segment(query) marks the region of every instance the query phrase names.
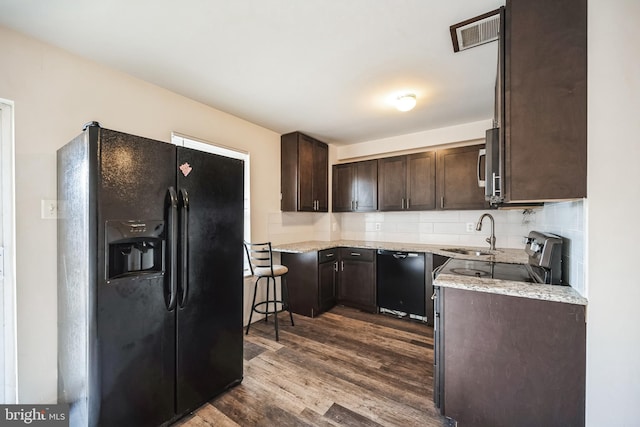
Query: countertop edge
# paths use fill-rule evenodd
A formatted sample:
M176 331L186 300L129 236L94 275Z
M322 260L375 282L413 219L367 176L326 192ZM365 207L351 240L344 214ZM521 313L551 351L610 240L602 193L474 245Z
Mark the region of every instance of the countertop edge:
M551 285L492 279L469 277L446 274L440 274L433 283L434 287L444 287L518 297L563 303L573 304L586 306L588 303L587 299L581 296L576 290L569 286Z

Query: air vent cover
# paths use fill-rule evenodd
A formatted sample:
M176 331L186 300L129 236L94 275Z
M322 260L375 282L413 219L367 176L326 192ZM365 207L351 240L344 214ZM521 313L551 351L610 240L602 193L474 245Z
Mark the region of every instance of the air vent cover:
M500 16L499 9L495 10L459 23L451 26L450 31L452 39L454 52L456 52L484 44L498 39L500 24Z

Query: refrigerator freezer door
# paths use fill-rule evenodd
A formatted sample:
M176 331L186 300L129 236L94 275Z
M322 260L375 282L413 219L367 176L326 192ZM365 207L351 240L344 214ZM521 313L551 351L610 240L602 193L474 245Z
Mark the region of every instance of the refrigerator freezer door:
M169 285L170 263L165 257L163 273L132 275L110 279L105 263L110 248L105 235L108 223L115 221L131 221L133 225L163 223L169 222L167 199L168 188L175 185L175 147L168 144L100 128L99 150L98 211L98 254L97 337L99 352L99 376L101 401L99 408L99 425L159 425L174 417L175 358L175 312L167 309L167 290ZM164 257L169 256L167 234L162 232L163 243L157 242L158 249L164 245Z
M186 271L179 272L177 328L177 413L182 414L197 407L242 379L242 353L243 349L242 321L243 275L243 178L244 174L242 161L178 146L177 187L180 197L180 242L188 241L186 255L183 247L180 259L186 259Z

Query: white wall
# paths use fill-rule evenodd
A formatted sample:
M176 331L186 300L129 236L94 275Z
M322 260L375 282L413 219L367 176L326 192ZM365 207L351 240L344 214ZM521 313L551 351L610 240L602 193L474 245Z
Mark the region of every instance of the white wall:
M173 131L250 152L251 156L252 216L253 239L266 239L268 234L268 213L280 211L279 190L280 138L276 133L139 80L77 57L4 28L0 27L0 97L15 101L17 257L17 325L18 331L19 401L26 403L52 403L57 399L56 221L40 219L40 200L56 198L56 150L80 132L83 124L96 119L105 127L169 142ZM298 237L303 240L314 237L312 233L308 236L303 233Z
M604 426L637 426L640 421L640 280L638 270L639 260L640 234L635 227L640 209L640 141L640 55L637 47L640 42L640 3L636 0L599 1L591 0L588 4L588 190L587 225L588 232L587 285L589 302L587 317L587 425L595 427Z

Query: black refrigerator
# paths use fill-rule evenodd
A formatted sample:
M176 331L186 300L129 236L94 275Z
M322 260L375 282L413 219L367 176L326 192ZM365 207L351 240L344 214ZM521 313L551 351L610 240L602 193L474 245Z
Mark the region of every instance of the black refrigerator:
M60 215L58 222L58 402L70 404L71 426L155 426L168 424L241 381L243 370L243 195L244 165L242 161L102 128L93 121L81 134L59 150L57 156Z

